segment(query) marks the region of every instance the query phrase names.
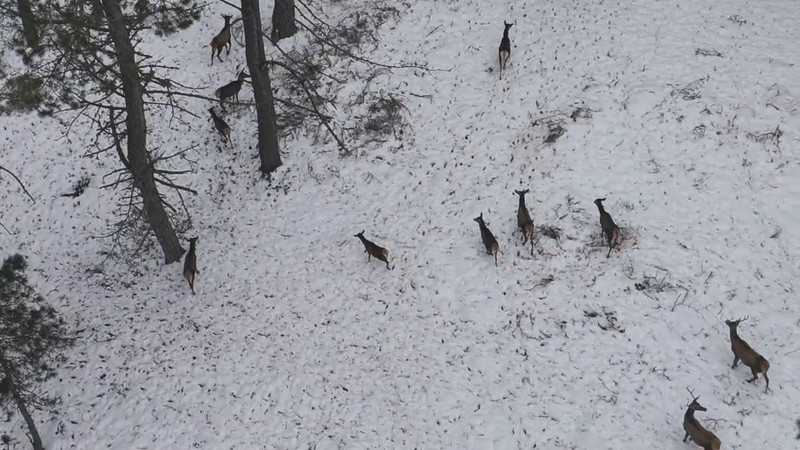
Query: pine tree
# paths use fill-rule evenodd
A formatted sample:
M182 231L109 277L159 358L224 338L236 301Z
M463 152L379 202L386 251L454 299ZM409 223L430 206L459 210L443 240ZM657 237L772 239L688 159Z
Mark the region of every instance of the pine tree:
M16 254L5 260L0 270L0 409L10 414L15 409L21 414L27 426L30 440L35 450L44 449L32 412L58 404L59 398L51 396L46 396L37 392L37 385L55 375L55 366L63 360L63 352L74 340L68 336L64 321L54 309L45 303L29 284L25 273L27 262L23 256Z

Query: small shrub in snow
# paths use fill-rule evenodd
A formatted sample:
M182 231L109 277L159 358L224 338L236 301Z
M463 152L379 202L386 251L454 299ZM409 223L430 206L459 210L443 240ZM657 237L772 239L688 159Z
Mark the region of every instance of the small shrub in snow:
M407 111L406 105L396 96L391 94L381 95L368 108L369 113L363 125L363 129L367 132L374 135L382 137L390 135L401 136L404 132L408 124L402 111Z
M72 191L61 196L66 197L71 197L76 198L82 195L87 187L88 187L90 183L90 179L86 174L78 180L73 184Z

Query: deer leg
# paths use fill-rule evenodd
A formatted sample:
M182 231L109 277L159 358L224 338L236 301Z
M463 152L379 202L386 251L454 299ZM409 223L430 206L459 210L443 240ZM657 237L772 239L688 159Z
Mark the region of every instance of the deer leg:
M391 270L390 266L389 268L389 263L387 259L386 262L385 260L387 270Z
M686 441L689 436L688 431L685 435L684 439L683 437L683 442L687 442Z
M499 65L499 77L502 81L502 71L503 67L502 62L502 55L500 52L498 57Z
M612 233L612 239L611 239L614 245L619 245L621 241L621 236L620 231L618 227L615 227Z
M740 359L739 357L735 355L734 358L733 365L732 363L732 368L736 368L737 365Z
M212 47L211 62L211 66L213 66L214 56L214 50L215 52L213 45Z
M611 257L610 256L610 254L613 249L613 246L610 241L609 244L609 250L607 254L607 258Z
M751 372L753 376L751 379L745 380L750 383L751 383L757 380L758 378L758 373L757 368L751 368Z
M766 370L763 374L766 381L766 386L765 393L769 391L769 379L767 375L767 374Z

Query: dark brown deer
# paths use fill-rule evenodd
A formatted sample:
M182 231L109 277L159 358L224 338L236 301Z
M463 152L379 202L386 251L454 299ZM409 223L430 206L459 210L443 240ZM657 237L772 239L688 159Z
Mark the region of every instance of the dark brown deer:
M619 227L614 222L610 214L606 212L602 204L602 202L606 200L605 198L600 198L593 201L598 207L600 214L600 222L603 233L606 237L609 247L607 258L610 257L610 254L614 247L619 245L621 241L621 235Z
M364 231L363 231L355 235L355 237L359 238L363 244L368 255L368 261L370 261L372 256L386 264L386 268L391 270L389 263L389 252L384 248L370 241L364 237Z
M487 254L493 255L495 260L495 265L498 266L498 253L500 253L499 246L494 236L490 230L489 230L484 221L481 213L479 217L473 219L479 224L482 242L486 249Z
M215 92L215 96L219 98L221 107L225 110L224 101L233 97L238 103L238 95L245 80L249 76L244 69L239 72L237 79L219 88Z
M695 411L705 412L707 409L698 403L699 396L695 397L691 391L689 391L693 398L692 402L689 404L684 417L683 426L686 433L683 442L690 438L694 442L705 450L719 450L721 447L721 442L718 437L708 430L704 428L694 416Z
M525 202L525 194L529 193L529 189L519 191L515 190L515 192L519 197L519 201L517 215L517 223L523 235L523 245L529 240L531 241L531 254L533 254L534 246L533 238L534 232L534 225Z
M227 123L223 119L216 115L213 108L209 108L208 110L210 113L214 123L215 128L228 142L231 148L233 148L233 144L231 136L231 129Z
M753 383L757 379L759 373L763 373L766 384L765 392L769 391L769 379L767 373L770 367L769 362L757 352L745 341L738 335L737 328L740 323L748 319L746 316L745 318L737 320L727 320L724 322L728 325L730 333L731 347L734 354L734 358L732 368L735 368L740 360L750 368L753 377L745 381Z
M183 273L190 286L191 291L194 296L195 292L193 288L195 277L198 272L196 264L196 242L199 238L196 237L189 239L190 245L189 251L187 252L184 263Z
M226 56L230 54L231 44L231 34L230 29L232 16L228 15L222 15L225 22L223 28L212 40L210 45L212 49L211 60L211 64L213 67L213 64L215 53L220 62L223 62L220 56L223 48L227 47L227 52Z
M504 31L499 48L500 79L502 79L502 74L505 69L507 62L510 57L511 51L511 45L509 35L509 31L513 24L510 24L504 21Z

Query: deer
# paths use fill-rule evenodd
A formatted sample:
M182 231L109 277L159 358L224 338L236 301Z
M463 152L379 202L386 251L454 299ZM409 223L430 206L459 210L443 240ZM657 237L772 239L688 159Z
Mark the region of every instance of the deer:
M231 128L223 119L216 115L213 108L209 108L208 110L210 113L214 123L216 129L228 142L231 148L234 147L231 136Z
M599 198L593 201L598 207L600 215L600 222L603 234L605 235L609 246L609 250L607 256L608 259L614 247L619 245L621 241L621 235L619 227L614 222L610 214L606 212L602 204L602 202L606 200L606 198Z
M239 72L237 79L219 88L215 92L215 96L219 98L222 109L225 110L224 101L230 98L234 98L238 103L238 94L245 80L249 76L244 69Z
M189 250L186 255L184 262L183 274L189 284L192 294L195 295L195 292L193 287L196 274L199 272L196 265L196 244L198 237L193 238L189 239L190 246Z
M511 53L511 45L509 35L509 31L513 24L510 24L504 21L504 31L499 48L500 79L502 79L502 73L505 68Z
M737 327L742 322L748 319L748 316L738 320L726 320L725 323L729 326L731 346L734 356L732 367L735 368L740 360L750 368L753 377L745 381L752 383L758 379L758 374L762 372L766 383L765 393L769 390L769 379L767 373L770 367L769 362L738 335Z
M519 202L517 214L517 224L521 231L523 236L523 245L529 240L531 241L531 254L533 254L534 244L533 240L534 230L534 226L528 209L525 202L525 194L530 193L529 189L525 189L521 191L515 190L515 192L519 197Z
M211 64L213 67L213 63L215 54L221 63L223 61L220 57L223 48L227 46L227 57L230 53L231 47L231 34L230 29L232 16L223 14L222 16L225 22L222 30L215 36L213 38L210 44L212 49L211 60Z
M717 436L710 431L704 428L694 416L695 411L700 411L704 412L708 410L698 403L699 396L695 397L690 389L689 394L694 398L688 406L684 418L683 425L685 432L684 442L689 438L694 442L705 450L719 450L721 447L721 442Z
M373 257L385 263L387 269L391 270L389 263L389 254L388 250L370 241L364 237L365 230L355 235L355 237L359 238L363 244L365 248L365 252L368 253L368 262Z
M473 220L479 224L482 242L486 249L486 253L494 256L496 267L498 264L498 253L501 253L499 249L499 245L497 241L492 233L486 225L483 218L482 213L478 217Z

